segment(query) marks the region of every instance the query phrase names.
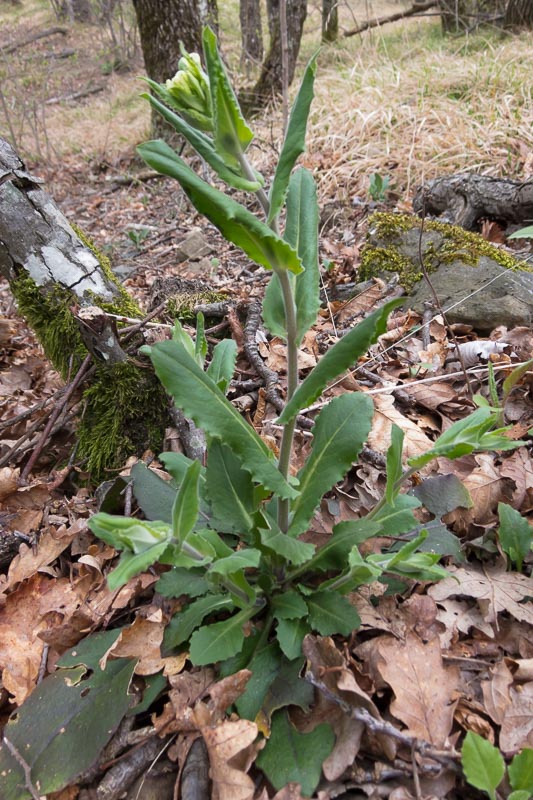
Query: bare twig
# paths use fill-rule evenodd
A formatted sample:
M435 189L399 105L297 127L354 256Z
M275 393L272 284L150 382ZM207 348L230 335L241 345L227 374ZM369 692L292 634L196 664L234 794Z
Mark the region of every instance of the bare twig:
M389 23L394 22L407 17L416 15L431 8L436 5L435 0L431 0L428 2L415 4L411 7L405 10L389 15L368 20L357 27L348 31L344 31L343 36L348 37L359 34L367 30Z
M91 365L92 359L92 355L87 355L65 394L57 404L52 413L43 432L39 441L25 467L21 475L20 481L23 485L27 480L29 475L41 453L43 448L47 441L55 423L66 406L70 398L86 376Z
M16 42L9 44L0 46L0 52L3 54L9 54L14 52L18 49L36 41L40 39L48 37L55 34L59 34L66 35L68 32L68 28L57 26L37 33L32 34Z
M3 741L11 754L24 771L25 783L25 787L31 795L34 800L40 800L40 796L33 784L31 780L31 769L18 750L8 738L4 735Z

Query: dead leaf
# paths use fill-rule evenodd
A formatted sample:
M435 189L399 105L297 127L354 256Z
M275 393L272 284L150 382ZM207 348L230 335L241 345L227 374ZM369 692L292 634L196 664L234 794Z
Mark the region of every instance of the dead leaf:
M505 572L502 568L492 567L483 569L474 565L459 568L449 567L450 577L429 588L428 593L438 602L454 596L463 596L475 598L486 620L492 623L497 623L497 615L501 612L506 612L512 615L515 619L533 624L533 608L531 603L521 603L525 598L533 595L533 578L513 572Z
M255 789L254 781L245 773L251 762L251 748L256 751L252 746L258 734L257 727L252 721L242 719L233 721L227 720L213 727L201 725L200 729L208 751L210 762L210 774L212 782L212 800L252 800Z
M508 499L505 493L508 486L508 479L504 478L495 464L495 456L490 453L476 454L475 459L478 465L471 473L464 478L463 482L473 501L473 506L469 509L458 509L443 517L443 521L448 525L454 525L455 532L459 534L467 533L471 524L484 525L495 522L497 503Z
M73 525L68 528L64 525L58 529L50 528L44 531L35 547L32 548L22 544L18 554L12 561L9 568L6 585L2 587L4 591L14 588L17 584L30 577L43 567L52 564L59 555L66 549L77 534L86 527L86 520L78 519Z
M403 454L406 459L422 454L431 448L432 442L420 429L417 425L395 408L393 396L387 395L375 395L374 399L375 413L371 431L368 437L368 446L380 452L386 452L390 444L391 427L393 423L401 427L405 434L404 450Z
M452 727L456 702L455 697L459 684L459 673L456 667L443 667L439 642L436 638L427 643L422 643L418 637L409 633L403 643L389 637L382 637L374 642L380 657L377 663L377 668L394 692L395 698L390 707L391 713L405 724L412 735L423 739L438 747L443 747L446 743Z
M499 742L500 748L505 755L510 756L526 747L533 748L533 681L510 689L510 695L511 701L505 713L500 732Z
M216 682L209 689L209 693L211 700L208 705L215 719L221 718L229 707L234 703L236 699L242 695L252 674L250 670L244 669Z
M0 502L4 501L10 495L17 491L18 485L18 480L20 473L20 468L14 469L10 467L3 467L0 471Z
M117 641L111 650L112 656L117 657L134 658L139 659L135 668L135 673L139 675L151 675L163 670L165 675L174 675L180 673L184 666L188 657L187 653L182 653L176 656L161 657L161 645L166 625L165 621L154 622L138 616L130 627L123 629Z
M490 670L491 680L481 681L481 687L486 711L494 722L498 724L502 724L506 710L510 703L510 688L513 683L513 676L508 666L503 659Z

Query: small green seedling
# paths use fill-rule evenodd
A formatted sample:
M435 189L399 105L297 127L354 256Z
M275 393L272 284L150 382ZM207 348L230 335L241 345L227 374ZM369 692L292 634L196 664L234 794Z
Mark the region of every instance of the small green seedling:
M497 800L497 789L504 779L506 772L506 766L501 752L487 740L475 733L469 731L465 738L462 749L462 764L464 773L468 783L486 793L491 800ZM507 770L508 779L512 790L507 796L507 800L529 800L533 794L533 749L526 748L513 758Z
M390 182L390 176L383 176L378 173L373 173L370 178L368 194L374 202L381 202L385 201L387 192Z

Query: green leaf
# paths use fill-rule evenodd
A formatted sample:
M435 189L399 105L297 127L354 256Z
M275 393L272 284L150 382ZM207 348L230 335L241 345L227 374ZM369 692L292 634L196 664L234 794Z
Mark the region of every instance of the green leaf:
M261 713L262 718L267 721L269 728L272 714L278 709L288 706L296 706L307 711L315 699L313 687L300 676L304 662L301 652L300 657L297 661L293 659L289 663L283 658L279 672L271 684L263 702Z
M514 756L508 768L509 779L512 789L516 791L525 790L529 795L533 795L533 749L525 747L522 751Z
M210 377L206 375L184 349L174 342L167 341L156 344L152 349L151 357L156 373L166 390L171 394L179 408L200 427L204 429L211 437L221 439L241 461L243 468L250 472L254 481L260 483L283 498L294 498L297 493L284 479L278 469L273 454L252 428L226 398Z
M387 451L386 464L386 483L385 496L386 500L389 505L394 505L394 500L399 490L396 486L402 476L403 471L402 460L404 432L394 423L391 430L391 443Z
M302 734L297 731L290 722L286 712L282 710L275 713L272 719L271 736L257 758L256 763L263 771L276 790L280 790L289 783L300 783L302 795L311 797L319 782L323 763L332 751L336 737L328 724L320 724L310 733Z
M425 541L419 547L420 551L438 554L442 556L445 555L453 556L457 561L464 561L464 555L462 551L460 539L450 531L441 523L428 523L426 527L428 531L428 535Z
M252 548L243 548L224 558L219 559L210 566L210 574L218 574L227 576L246 568L254 568L258 567L261 556L260 551Z
M291 177L287 202L287 212L284 238L297 252L306 271L297 276L289 275L296 306L296 344L300 343L305 333L316 321L320 303L319 290L318 241L318 228L319 214L315 183L311 174L303 168L296 171ZM287 334L283 296L278 276L274 272L267 288L263 304L263 317L265 324L272 333L286 340Z
M250 473L243 468L231 449L218 440L214 439L209 443L206 476L206 490L216 521L216 526L219 531L242 533L251 531L254 525L252 515L255 511L254 486L250 477Z
M155 545L137 554L126 552L122 553L118 564L114 570L108 574L107 581L109 588L113 591L120 588L128 582L133 577L147 570L150 566L158 561L168 547L168 543L164 542Z
M402 299L398 298L389 302L374 312L338 341L321 359L313 370L301 384L285 407L278 420L280 424L286 424L294 418L300 410L314 402L324 390L329 382L340 375L358 360L386 329L387 319L392 310L402 303Z
M522 569L524 558L528 555L533 546L533 528L529 523L527 519L509 505L500 502L498 505L498 513L500 525L498 535L501 546L503 550L509 558L511 562L515 563L519 573Z
M307 616L308 610L307 604L301 595L295 590L291 589L284 592L273 597L271 605L274 618L279 619L291 619L300 618Z
M502 386L503 391L502 394L502 406L504 406L510 393L514 387L522 378L525 374L533 368L533 359L530 360L514 368L508 376L504 379Z
M335 591L342 595L349 593L363 585L374 581L380 577L382 573L381 568L370 563L362 557L357 547L355 545L350 552L348 558L349 569L345 571L340 575L323 582L320 586L320 591L328 591L333 587Z
M206 371L209 376L217 385L224 394L232 379L234 374L237 351L237 347L236 342L232 339L224 339L215 346L211 361Z
M166 470L172 477L178 486L182 483L186 473L193 461L183 454L175 452L164 452L159 455L159 459L163 464ZM205 468L201 469L202 480L205 480ZM132 469L132 475L134 469L138 466L136 463ZM177 489L173 489L174 499ZM169 524L171 520L171 515L170 513ZM164 482L168 486L168 482Z
M253 721L259 713L269 688L279 673L282 659L277 643L272 643L255 652L246 667L252 674L242 695L236 700L235 705L240 717Z
M119 550L127 549L136 554L143 553L156 544L162 544L166 545L170 542L172 534L171 528L165 522L139 520L129 517L110 515L103 512L99 512L91 517L88 522L88 526L94 534Z
M156 591L164 597L175 598L185 595L192 598L204 595L208 590L208 583L206 579L204 569L188 569L180 567L174 567L170 570L162 574L155 586Z
M269 518L268 521L270 528L260 528L259 533L262 545L269 551L282 557L286 561L297 566L303 564L311 559L315 552L315 546L310 543L305 543L293 538L282 532L274 521Z
M260 179L252 181L242 176L240 170L229 167L214 148L212 138L196 130L179 116L172 111L151 95L146 93L141 96L149 101L152 107L156 109L166 121L170 123L175 130L187 140L196 151L216 173L218 177L232 187L241 190L253 192L257 191L262 185ZM148 80L151 86L155 83Z
M347 636L360 626L361 621L356 609L350 603L347 599L334 592L328 591L318 591L310 595L307 599L309 611L309 623L314 630L318 631L321 635L326 636L338 633Z
M169 482L164 480L147 467L142 462L138 462L131 468L131 476L133 484L133 493L141 509L148 520L160 520L170 525L172 517L172 508L177 490Z
M522 441L512 441L503 435L509 428L501 428L494 430L490 430L498 419L500 412L489 407L481 407L467 417L454 423L437 439L432 448L421 455L408 459L408 464L415 469L420 469L432 460L440 456L453 459L475 452L497 450L505 451L526 444Z
M533 226L528 226L512 233L508 237L509 239L518 238L533 238Z
M332 569L343 569L347 562L348 555L354 546L363 542L376 535L380 532L380 524L364 519L343 522L335 525L331 536L326 543L317 553L305 567L311 571L319 570L324 571Z
M314 82L317 66L317 53L307 65L299 90L292 108L285 137L269 195L270 207L268 218L269 225L278 215L283 206L292 170L297 159L305 150L305 140L308 117L314 94Z
M363 393L347 393L333 399L319 414L313 428L312 452L298 476L300 493L291 506L292 515L288 535L295 537L306 530L314 511L327 491L344 477L361 450L370 430L373 413L373 405L371 399Z
M219 229L226 239L242 249L250 259L266 268L281 271L288 270L296 274L302 271L302 265L295 250L243 206L217 189L212 187L196 175L185 163L164 141L156 140L140 145L137 150L146 163L154 169L178 180L194 207Z
M410 509L416 508L420 506L420 501L416 498L410 495L401 494L396 496L392 506L386 503L372 516L372 522L378 523L381 528L379 535L386 536L395 536L415 529L419 526L419 522Z
M208 344L205 335L205 322L203 313L199 312L197 315L196 324L195 351L195 357L197 362L202 369L204 368L205 360L208 350Z
M471 508L473 504L472 498L464 485L455 474L449 474L428 478L413 489L413 493L427 509L439 520L448 513L458 508Z
M467 781L474 787L486 792L492 800L496 800L496 789L504 777L505 771L505 765L501 752L487 740L469 730L465 738L462 749L462 765Z
M253 616L261 610L258 606L242 610L226 620L202 627L193 634L190 641L190 660L196 666L208 665L231 657L237 654L243 646L244 634L243 626Z
M193 461L187 470L182 483L176 495L172 511L172 524L174 537L181 543L185 542L193 529L198 518L199 508L199 484L201 469L201 465L199 461Z
M286 658L291 661L302 656L302 642L306 635L311 632L311 628L305 620L301 619L279 619L277 625L277 637L280 647Z
M31 780L41 796L58 791L74 782L76 778L94 764L129 708L131 700L128 690L136 661L128 659L107 660L105 671L101 669L98 662L112 644L112 637L99 637L100 650L96 650L91 636L67 654L66 660L79 664L71 668L59 669L40 683L4 728L4 740L0 745L1 800L31 800L22 766L9 750L5 741L7 739L29 768ZM90 649L90 665L83 664L83 653ZM119 631L113 631L116 640Z
M208 595L198 599L189 605L183 610L178 612L173 616L165 630L164 637L164 647L166 651L178 646L183 643L188 641L194 630L200 626L207 615L225 609L229 610L233 608L233 604L230 598L226 595Z
M244 120L236 97L234 93L223 63L218 52L216 36L207 26L203 32L203 46L209 80L213 112L215 144L217 150L224 158L226 163L237 164L239 155L245 152L254 137L253 133Z
M531 792L524 790L517 790L509 794L507 800L530 800L531 796Z

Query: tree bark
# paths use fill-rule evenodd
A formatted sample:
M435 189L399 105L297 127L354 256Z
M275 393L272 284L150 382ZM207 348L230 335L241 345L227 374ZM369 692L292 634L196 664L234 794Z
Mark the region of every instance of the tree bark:
M240 18L242 50L241 63L248 72L251 64L260 64L263 58L263 43L260 0L240 0L239 10Z
M97 479L102 478L107 470L122 466L128 455L140 454L148 447L158 450L161 446L164 427L168 423L167 404L164 393L152 370L140 367L136 361L138 341L133 360L122 348L112 318L107 319L107 312L139 317L140 309L114 278L104 262L71 226L50 197L40 186L41 181L27 172L23 163L8 142L0 138L0 274L7 278L19 309L36 334L52 364L63 376L74 375L89 351L95 366L91 384L84 392L85 409L78 430L80 458L86 457L88 468Z
M508 0L507 6L504 19L504 27L509 28L520 28L533 29L533 4L532 0Z
M329 43L337 41L339 28L338 21L338 0L322 0L322 42Z
M279 19L279 0L267 0L267 4L270 33L270 43L267 55L263 63L260 76L245 104L249 106L259 108L265 105L275 96L281 95L283 86L282 73L281 44L281 35ZM307 9L307 0L287 0L288 69L288 85L293 81Z
M138 24L142 51L147 74L152 80L163 83L176 73L181 53L180 42L190 52L202 53L202 28L207 24L217 32L217 7L216 0L133 0ZM163 136L168 139L173 130L157 113L153 112L152 121L154 136Z

